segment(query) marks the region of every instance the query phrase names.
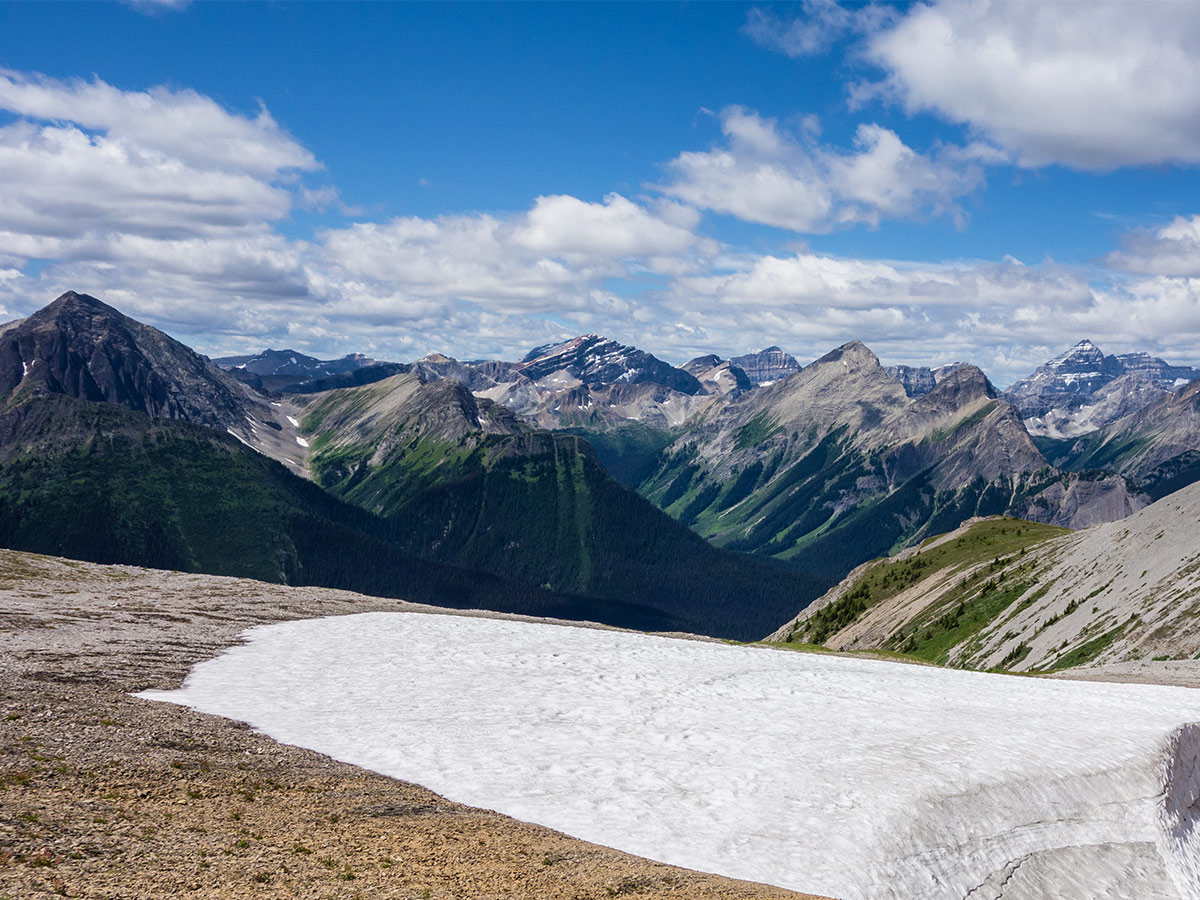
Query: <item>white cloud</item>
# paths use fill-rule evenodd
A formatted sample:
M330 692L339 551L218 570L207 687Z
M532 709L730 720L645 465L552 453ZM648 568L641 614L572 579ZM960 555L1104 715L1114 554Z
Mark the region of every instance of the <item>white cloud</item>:
M83 129L104 132L113 140L147 151L155 151L195 168L253 174L264 178L291 169L311 171L320 167L313 155L280 127L263 107L252 117L230 112L208 97L191 90L157 87L144 91L123 91L97 78L63 80L0 69L0 107L27 119L45 122L72 122Z
M857 5L851 8L844 7L835 0L803 0L801 14L789 20L779 16L769 9L751 8L742 31L758 44L794 58L818 54L827 50L835 42L852 34L873 32L898 15L892 8L875 4Z
M538 253L582 259L602 257L668 256L686 252L698 243L694 230L699 222L699 212L676 204L669 204L656 215L618 194L606 195L602 204L591 203L566 195L538 196L533 207L515 228L511 236L513 244Z
M778 344L806 361L849 339L863 339L886 364L902 363L931 365L965 359L981 366L1000 386L1006 385L1086 336L1094 339L1108 352L1148 349L1180 362L1200 363L1200 279L1161 277L1093 286L1089 273L1053 265L1026 266L1015 260L937 265L833 257L805 252L786 257L766 256L746 257L734 271L678 279L662 302L660 321L701 323L696 333L680 329L660 335L666 345L677 344L681 358L702 348L731 354Z
M1116 269L1143 274L1200 276L1200 215L1176 217L1170 224L1157 229L1140 229L1125 236L1123 249L1110 254L1107 259L1107 264Z
M1034 167L1057 163L1085 170L1105 170L1124 165L1200 162L1200 5L1190 2L1148 2L1042 3L949 0L913 5L897 23L868 38L866 56L889 72L884 83L858 90L858 98L886 93L899 98L909 112L932 111L972 127L981 135L1004 146L1021 165Z
M270 244L277 249L286 242L271 232L271 223L288 216L299 194L300 203L333 201L333 189L309 189L297 180L297 173L319 167L311 153L284 132L264 108L251 117L231 112L194 91L157 88L147 91L122 91L102 81L64 81L4 71L0 73L0 108L19 117L0 129L0 183L4 184L4 201L0 206L0 237L6 258L165 266L169 273L187 259L261 257L261 247ZM220 263L208 271L211 279L230 272Z
M811 119L804 134L797 138L783 131L777 122L742 107L729 107L721 112L721 125L728 144L705 152L684 152L667 164L672 179L658 189L694 206L800 232L817 233L857 224L878 225L882 219L907 219L946 214L962 219L957 200L975 190L983 181L982 169L964 148L948 148L934 155L923 155L906 146L894 132L872 123L859 126L852 151L845 151L815 142Z

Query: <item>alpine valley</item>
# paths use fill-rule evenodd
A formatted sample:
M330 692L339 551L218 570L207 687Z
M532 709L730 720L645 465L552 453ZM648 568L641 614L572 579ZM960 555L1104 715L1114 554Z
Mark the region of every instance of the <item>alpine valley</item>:
M1039 537L1123 519L1200 477L1196 371L1136 353L1110 358L1086 341L1002 393L972 364L885 368L866 346L853 340L805 366L776 346L729 360L705 355L675 367L644 351L595 334L537 348L518 361L459 361L437 353L407 364L353 355L327 361L285 349L212 361L93 297L71 291L0 333L0 545L80 559L342 588L445 605L581 619L648 630L684 631L745 640L773 632L863 563L911 547L980 517L1013 516Z

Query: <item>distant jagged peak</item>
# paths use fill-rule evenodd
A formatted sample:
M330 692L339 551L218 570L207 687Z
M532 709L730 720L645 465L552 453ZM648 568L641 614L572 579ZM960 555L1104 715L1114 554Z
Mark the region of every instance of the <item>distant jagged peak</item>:
M564 372L580 382L587 385L656 383L688 395L704 393L704 388L692 374L675 367L640 349L596 334L587 334L556 344L535 348L517 366L517 371L526 378L535 383L552 374Z
M586 344L607 343L608 339L594 333L590 333L571 338L561 342L542 345L534 348L519 362L523 364L533 362L539 359L571 353L577 351Z
M1102 364L1107 358L1102 350L1093 341L1085 338L1066 351L1047 362L1046 366L1054 368L1060 368L1067 364L1072 364L1080 362Z
M420 362L425 362L441 364L458 362L453 357L449 357L439 352L434 351L434 352L429 353L420 360Z
M777 346L771 346L757 352L734 357L729 360L730 364L744 371L751 382L755 385L769 384L799 372L803 368L796 359Z

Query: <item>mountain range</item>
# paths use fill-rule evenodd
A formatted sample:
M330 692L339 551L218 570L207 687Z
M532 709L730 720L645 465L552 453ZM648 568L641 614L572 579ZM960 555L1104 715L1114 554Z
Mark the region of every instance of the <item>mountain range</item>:
M86 558L350 588L391 596L747 639L771 631L864 561L902 550L978 516L1005 515L1067 529L1119 520L1200 477L1200 388L1166 389L1192 370L1137 353L1108 358L1086 341L1002 394L977 367L960 362L935 369L885 368L866 346L853 340L804 367L777 347L728 360L709 354L675 367L646 352L594 334L536 348L517 361L467 361L434 354L412 363L380 362L358 354L325 361L286 349L211 361L88 295L69 292L29 318L0 327L0 541L14 548ZM1058 402L1066 395L1107 411L1103 425L1076 438L1031 435L1017 402Z

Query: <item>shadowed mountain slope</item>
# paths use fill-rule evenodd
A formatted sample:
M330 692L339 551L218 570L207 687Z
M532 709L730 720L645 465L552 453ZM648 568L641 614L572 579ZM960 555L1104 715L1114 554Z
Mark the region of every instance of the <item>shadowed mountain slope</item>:
M716 549L613 479L598 461L591 447L577 436L531 430L506 409L474 397L462 384L447 380L425 384L411 372L371 385L312 397L303 420L314 449L313 464L318 482L342 498L409 528L405 547L439 561L481 569L552 590L633 603L706 633L740 638L791 602L806 603L821 590L821 582L772 561L754 559Z

